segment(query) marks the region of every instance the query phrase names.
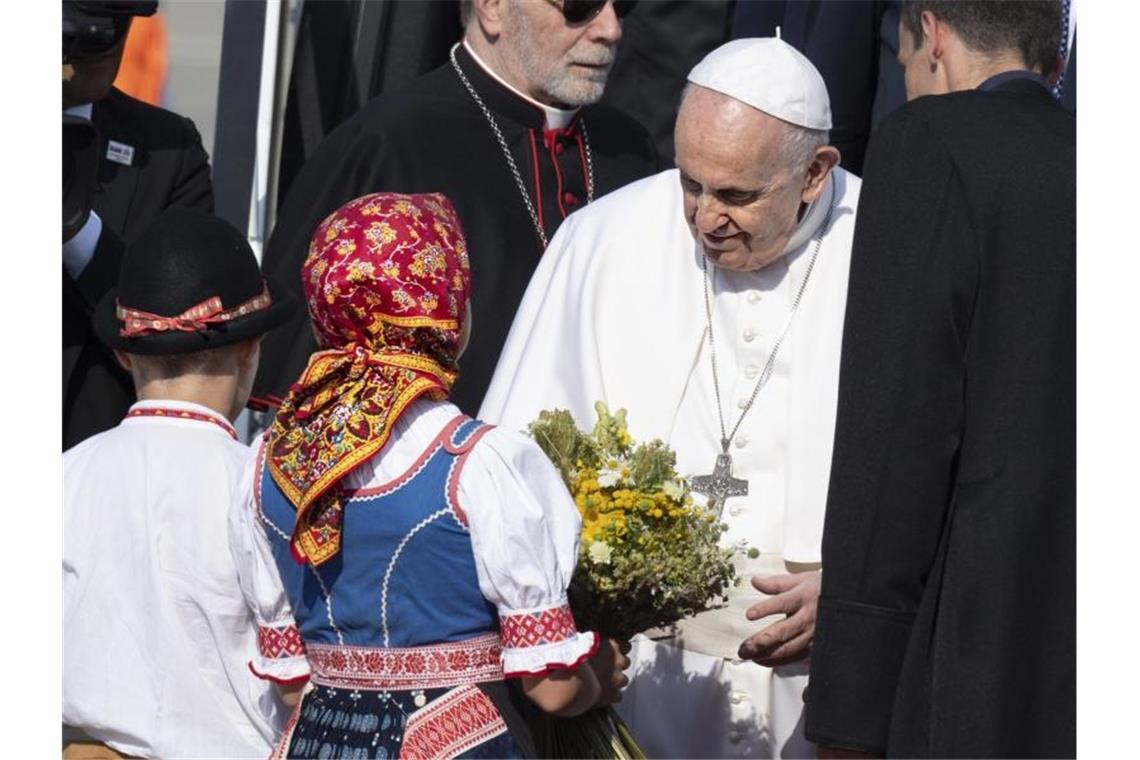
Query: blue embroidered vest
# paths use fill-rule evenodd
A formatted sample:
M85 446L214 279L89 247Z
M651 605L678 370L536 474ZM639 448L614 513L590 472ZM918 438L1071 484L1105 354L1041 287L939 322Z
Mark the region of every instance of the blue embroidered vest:
M344 508L341 552L317 568L296 563L288 545L296 513L263 465L259 477L259 515L265 526L277 565L304 642L375 647L407 647L467 639L498 630L497 610L480 593L466 518L456 498L459 474L468 451L490 426L462 416L451 422L423 455L404 475L380 487L347 492Z

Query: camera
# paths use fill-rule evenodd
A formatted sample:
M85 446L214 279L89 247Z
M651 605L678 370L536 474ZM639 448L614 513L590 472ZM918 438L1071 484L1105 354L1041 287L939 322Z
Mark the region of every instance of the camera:
M75 59L96 56L109 51L121 42L128 30L133 16L152 16L157 10L157 0L68 0L63 3L62 25L63 63L68 63Z

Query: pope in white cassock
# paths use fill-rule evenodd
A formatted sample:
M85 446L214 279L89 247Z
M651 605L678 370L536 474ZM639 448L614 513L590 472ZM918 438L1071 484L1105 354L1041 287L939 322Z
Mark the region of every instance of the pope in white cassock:
M740 547L736 561L742 580L726 607L696 616L655 638L634 638L630 684L619 710L651 757L815 757L802 732L803 701L819 586L820 545L829 476L850 253L860 179L838 168L839 152L827 144L831 118L825 83L808 59L779 39L739 39L716 49L691 71L675 127L676 168L628 185L568 217L548 247L520 307L479 417L521 430L545 408L568 408L582 427L593 426L595 400L627 410L631 434L640 441L660 437L677 451L678 467L730 527L723 540Z

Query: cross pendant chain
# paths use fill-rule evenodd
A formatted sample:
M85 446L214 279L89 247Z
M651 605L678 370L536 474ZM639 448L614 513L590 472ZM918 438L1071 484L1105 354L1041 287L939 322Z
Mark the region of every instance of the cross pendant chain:
M706 327L711 363L713 386L721 434L721 452L717 457L712 474L694 476L691 481L692 490L707 496L709 510L717 513L718 519L722 519L726 498L734 496L746 496L748 492L748 480L732 477L732 459L728 451L730 443L754 403L761 388L773 371L775 359L790 329L794 317L798 309L818 257L822 240L829 227L834 207L829 199L826 215L814 239L814 244L804 277L794 298L782 331L773 345L766 363L731 432L726 430L722 404L714 338L710 291L712 290L706 258L701 256Z
M692 477L692 489L707 497L709 509L717 513L718 518L722 516L726 498L733 496L744 496L748 494L748 481L744 479L734 478L731 473L732 469L732 461L731 456L727 451L727 442L722 438L722 445L725 450L717 456L713 472L709 474Z

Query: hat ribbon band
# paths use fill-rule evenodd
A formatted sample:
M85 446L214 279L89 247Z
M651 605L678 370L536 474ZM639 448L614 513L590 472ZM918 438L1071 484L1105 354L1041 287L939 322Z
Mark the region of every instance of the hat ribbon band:
M162 316L140 310L124 307L116 302L116 315L124 324L118 334L125 338L173 331L184 332L195 332L207 329L210 325L222 323L268 308L273 303L265 284L260 294L231 309L225 310L219 296L213 296L175 316Z

